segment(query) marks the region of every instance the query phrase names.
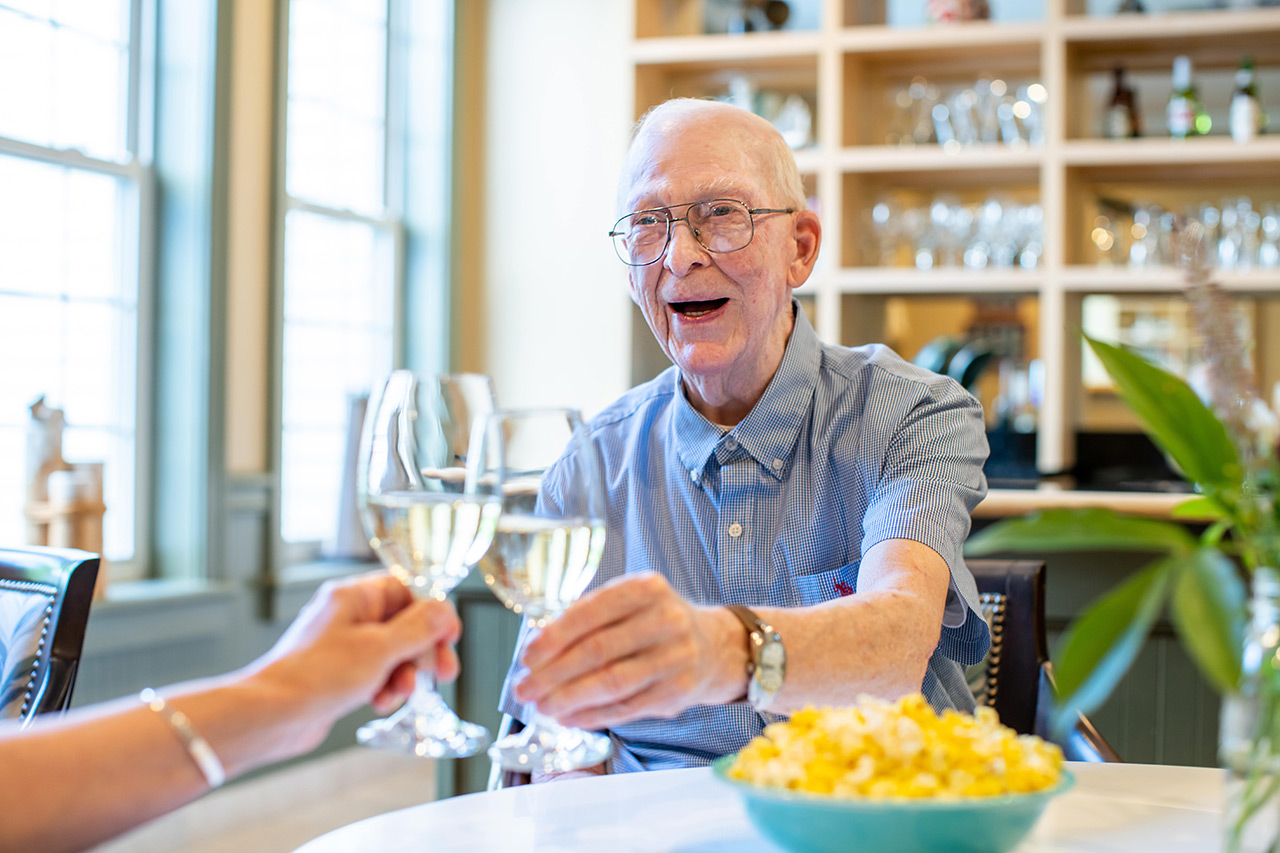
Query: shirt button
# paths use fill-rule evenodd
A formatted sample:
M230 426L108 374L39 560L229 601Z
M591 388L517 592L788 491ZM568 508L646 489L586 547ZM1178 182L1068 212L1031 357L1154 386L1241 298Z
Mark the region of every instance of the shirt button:
M782 459L776 458L772 460L771 466L774 470L778 470L782 468L784 463Z
M736 440L731 436L725 438L724 444L727 449L731 450L735 450L738 446Z
M698 473L696 470L692 470L688 473L690 473L691 480L696 484L698 480Z
M729 530L728 530L730 537L735 538L739 537L743 531L742 525L738 523L734 523L730 525Z

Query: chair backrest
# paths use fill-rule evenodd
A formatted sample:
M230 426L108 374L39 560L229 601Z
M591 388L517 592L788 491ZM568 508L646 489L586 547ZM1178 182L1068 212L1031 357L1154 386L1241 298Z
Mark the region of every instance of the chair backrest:
M77 550L30 547L18 549L0 548L0 718L16 718L27 726L36 714L65 711L69 706L77 672L99 565L99 555Z
M969 675L979 701L995 708L1004 724L1023 734L1034 733L1041 675L1041 663L1048 659L1044 612L1044 562L1032 560L987 560L971 559L967 564L975 579L984 612L991 627L992 648L982 666Z
M991 626L992 646L986 660L970 668L969 681L979 702L995 708L1002 722L1021 734L1033 734L1056 741L1069 761L1118 762L1120 757L1088 719L1081 714L1072 729L1060 737L1053 737L1050 727L1055 695L1052 667L1048 659L1045 620L1045 566L1042 561L1026 560L975 559L966 561L976 581L984 614Z

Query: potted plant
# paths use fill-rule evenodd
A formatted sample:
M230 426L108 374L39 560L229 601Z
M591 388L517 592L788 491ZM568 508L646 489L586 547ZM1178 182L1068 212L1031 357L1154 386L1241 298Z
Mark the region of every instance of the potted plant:
M1194 318L1202 340L1208 404L1187 383L1126 349L1084 337L1149 435L1194 485L1197 494L1176 508L1174 516L1210 521L1198 538L1180 523L1127 516L1104 509L1046 511L997 523L970 538L966 554L1112 549L1159 556L1087 608L1066 630L1056 656L1058 703L1055 725L1063 730L1105 700L1134 660L1156 619L1166 610L1192 661L1223 697L1220 756L1228 772L1225 850L1280 851L1280 554L1280 466L1277 462L1278 414L1258 399L1247 354L1237 339L1228 299L1211 278L1202 254L1203 231L1192 222L1177 238Z

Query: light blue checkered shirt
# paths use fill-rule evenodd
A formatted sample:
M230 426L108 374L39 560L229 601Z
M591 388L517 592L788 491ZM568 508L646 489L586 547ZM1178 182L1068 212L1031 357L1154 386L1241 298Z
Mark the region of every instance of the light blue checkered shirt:
M953 573L940 642L929 664L921 690L935 708L975 706L961 667L981 660L991 642L987 625L976 610L977 590L960 554L972 511L987 491L982 469L987 452L981 405L955 382L906 362L882 345L848 348L823 344L797 307L795 325L779 369L750 415L726 434L693 409L681 391L676 367L626 394L592 421L589 431L603 461L609 499L606 547L592 589L628 572L659 570L690 603L796 607L816 604L856 591L860 557L880 541L900 537L926 544L945 559ZM642 720L610 730L615 746L613 772L700 766L740 748L778 715L760 715L745 702L690 707L672 720ZM501 710L525 720L524 710L510 692L519 667L513 667L503 691ZM544 479L545 498L555 503L555 477Z

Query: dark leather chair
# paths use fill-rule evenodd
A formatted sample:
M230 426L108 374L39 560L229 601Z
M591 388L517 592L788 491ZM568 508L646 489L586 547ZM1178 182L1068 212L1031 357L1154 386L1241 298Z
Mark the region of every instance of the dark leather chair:
M1057 742L1068 760L1099 762L1118 762L1121 758L1083 714L1065 738L1051 738L1049 722L1053 712L1055 694L1052 666L1048 659L1045 623L1044 587L1045 565L1041 560L970 559L967 563L976 581L983 609L992 630L992 648L983 664L970 669L970 683L979 702L995 708L1002 722L1019 733L1036 735Z
M25 728L37 714L65 711L69 707L78 667L99 565L99 555L77 550L30 547L19 549L0 548L0 718L18 719Z

